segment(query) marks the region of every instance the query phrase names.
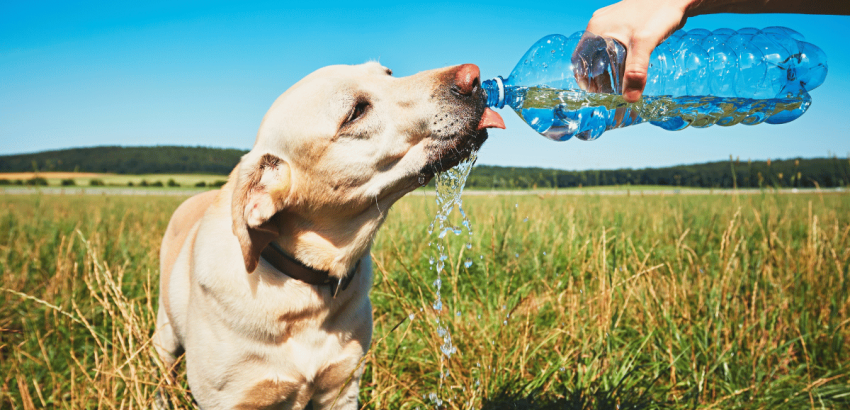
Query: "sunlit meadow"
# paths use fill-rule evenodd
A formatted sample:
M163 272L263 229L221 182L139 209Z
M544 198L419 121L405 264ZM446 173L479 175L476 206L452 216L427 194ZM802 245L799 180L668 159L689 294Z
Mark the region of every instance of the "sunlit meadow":
M654 408L747 409L841 409L850 407L850 196L846 194L780 194L767 192L755 195L571 196L467 196L463 203L474 228L471 251L464 246L469 236L451 237L443 280L441 324L450 330L458 351L449 358L440 352L433 303L436 274L428 260L435 253L426 230L436 211L434 196L409 196L395 205L373 246L375 338L366 358L360 401L365 409L434 409L433 392L445 409L650 409ZM158 294L158 250L168 219L183 198L110 196L6 195L0 203L0 409L151 408L155 390L162 389L177 409L194 408L182 371L175 384L168 381L151 345ZM475 262L467 269L462 262L469 258Z

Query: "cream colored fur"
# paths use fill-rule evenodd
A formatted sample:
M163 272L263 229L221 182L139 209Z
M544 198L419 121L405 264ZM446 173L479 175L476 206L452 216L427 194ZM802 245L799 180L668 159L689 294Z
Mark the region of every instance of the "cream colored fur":
M371 343L372 315L368 294L372 280L370 245L393 202L420 185L420 175L429 178L428 165L443 169L453 164L438 161L459 152L458 144L475 133L483 108L451 100L445 92L458 67L430 71L399 79L375 62L357 66L325 67L304 78L278 98L264 117L253 149L245 155L222 189L193 196L177 209L169 224L161 248L161 290L155 343L160 356L170 367L184 351L189 385L196 400L203 409L303 409L310 401L315 408L356 409L361 358ZM360 261L359 271L348 288L332 299L327 287L313 286L282 275L258 255L271 240L307 265L342 278ZM363 114L351 121L352 114Z

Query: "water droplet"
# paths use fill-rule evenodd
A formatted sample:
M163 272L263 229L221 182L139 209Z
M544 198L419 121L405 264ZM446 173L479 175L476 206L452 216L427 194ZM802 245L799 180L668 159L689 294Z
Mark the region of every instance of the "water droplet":
M429 264L432 265L434 264L434 260L435 261L433 256L429 257Z
M515 208L518 208L518 203L516 203L515 206Z
M481 319L481 315L479 313L477 316L477 319L481 320L479 319Z
M508 322L507 321L506 319L504 322L503 320L503 325L506 326Z
M546 256L547 254L544 250L543 252L543 256Z
M456 235L460 235L462 232L461 228L457 227L459 226L454 226L453 229L454 234Z
M528 222L528 217L525 217L523 220L523 222Z
M464 263L465 268L470 268L473 264L472 260L469 258L468 257Z
M456 314L457 317L460 317L461 316L461 312L459 311L457 311Z
M437 278L432 284L432 286L437 287L435 288L440 289L442 284L442 282L440 278Z
M418 182L419 184L424 186L425 184L425 177L421 175L418 178Z
M442 309L442 302L439 300L437 300L433 305L433 309L437 311L441 311Z
M515 253L515 258L518 258L519 257L519 253Z
M560 372L564 372L565 370L565 368L564 367L560 367L559 370Z
M410 321L414 320L415 316L412 312L408 317Z
M469 242L467 242L465 246L466 246L466 249L470 250L472 248L472 244Z

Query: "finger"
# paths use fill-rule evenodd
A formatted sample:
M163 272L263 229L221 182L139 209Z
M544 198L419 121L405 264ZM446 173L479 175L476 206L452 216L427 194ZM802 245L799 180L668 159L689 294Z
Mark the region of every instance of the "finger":
M623 78L623 84L622 95L627 102L635 102L639 100L645 87L647 79L647 73L651 54L658 42L653 40L648 40L644 37L633 36L626 58L625 67Z
M585 49L588 47L588 39L589 31L586 31L582 36L571 57L571 62L573 66L573 73L580 88L586 90L588 89L589 84L588 75L587 77L588 64L583 57L586 53Z

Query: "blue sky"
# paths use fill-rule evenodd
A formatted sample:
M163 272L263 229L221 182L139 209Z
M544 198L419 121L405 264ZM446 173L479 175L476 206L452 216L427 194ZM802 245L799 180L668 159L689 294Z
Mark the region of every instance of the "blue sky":
M199 2L67 2L17 1L0 0L0 154L100 145L197 145L249 149L263 115L277 96L303 76L320 67L332 64L356 64L376 59L402 77L432 68L465 63L479 64L483 77L507 76L526 49L540 37L554 33L568 34L583 29L595 9L611 3L607 1L555 2L339 2ZM850 101L850 48L845 39L850 17L834 16L724 14L691 18L685 28L728 28L784 26L797 30L825 51L830 62L826 82L812 93L813 103L808 113L791 124L723 127L668 132L647 124L605 133L598 141L551 142L531 131L512 111L501 110L508 130L493 130L478 159L483 164L578 169L657 166L727 159L731 155L754 159L850 155Z

